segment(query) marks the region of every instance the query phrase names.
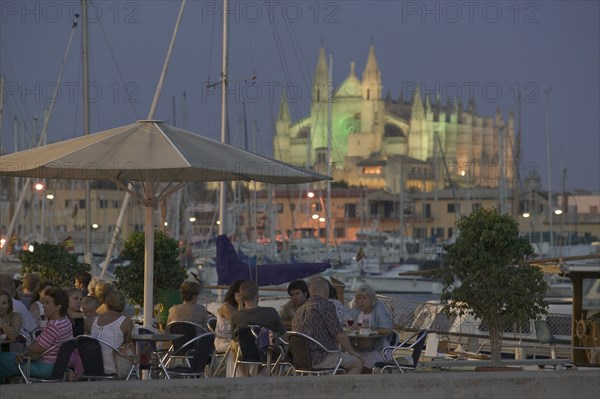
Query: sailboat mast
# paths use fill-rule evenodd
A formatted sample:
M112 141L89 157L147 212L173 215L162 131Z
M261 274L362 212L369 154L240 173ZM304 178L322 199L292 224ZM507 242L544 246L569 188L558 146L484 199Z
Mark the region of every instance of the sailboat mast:
M88 15L87 0L81 0L82 14L82 52L83 74L83 125L84 135L90 135L90 119L89 84L89 56L88 33ZM92 264L91 237L91 204L90 181L86 179L85 184L85 244L84 258L86 264Z
M222 59L221 86L222 101L221 118L221 140L223 143L227 143L227 102L228 72L228 0L223 0L223 28ZM222 181L220 184L219 201L219 235L225 234L226 218L226 182Z
M512 216L514 220L517 220L520 210L520 186L521 182L520 177L520 168L521 146L521 129L522 113L521 115L522 108L521 93L519 88L518 97L518 131L515 145L514 156L515 170L513 188L513 193Z
M331 52L329 55L329 71L328 84L329 88L332 92L329 93L328 104L327 133L327 175L331 177L332 167L332 159L331 155L332 139L332 118L333 77L333 57ZM331 231L331 226L332 228L331 219L332 216L331 211L331 180L327 180L326 185L327 185L326 198L326 245L330 245Z
M550 244L550 256L554 255L553 254L554 241L553 232L553 219L552 200L551 177L551 157L550 155L551 151L549 126L548 107L548 100L550 89L549 87L545 92L545 99L544 103L545 107L545 116L546 138L546 146L547 168L548 192L548 209Z

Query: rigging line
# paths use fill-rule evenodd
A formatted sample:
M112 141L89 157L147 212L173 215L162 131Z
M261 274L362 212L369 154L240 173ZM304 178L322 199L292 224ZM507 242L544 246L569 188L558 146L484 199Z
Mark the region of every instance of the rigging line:
M99 23L100 30L107 46L112 59L119 77L122 88L126 91L127 84L126 83L116 58L112 47L109 41L102 23L102 21L100 18L100 25ZM133 101L127 101L130 106L137 121L140 119L134 104Z
M163 66L163 70L161 72L151 107L149 111L147 119L150 120L153 118L156 110L162 89L168 66L175 43L176 38L179 28L186 2L186 0L182 0L178 15L171 39L164 62Z
M291 46L294 52L299 65L302 78L306 87L310 89L309 76L310 78L310 71L306 62L306 59L302 53L301 47L297 36L290 21L286 20L284 24L286 26L290 39L292 46Z
M18 83L17 75L15 71L11 61L6 47L3 42L2 38L0 38L0 52L3 47L5 56L4 56L3 60L6 60L11 73L15 78ZM20 118L24 121L27 120L23 116L23 112L21 112L20 106L19 102L16 101L12 95L11 99L14 103L16 111ZM26 102L21 102L24 109L24 113L29 116L31 114L27 108ZM24 127L28 134L32 134L31 133L26 125Z
M213 13L212 21L210 31L209 49L209 53L207 61L208 64L206 81L202 85L201 90L204 94L204 90L208 90L208 88L211 83L212 66L213 62L213 56L214 44L216 40L215 31L215 27L218 13ZM204 102L206 109L206 116L205 118L207 126L207 131L211 132L211 124L212 118L209 116L213 114L211 111L211 101Z
M291 81L289 70L285 57L281 41L281 37L277 28L275 19L273 19L270 24L272 33L275 43L277 49L277 53L282 67L282 69L287 83ZM299 120L301 130L304 130L305 126L303 125L298 106L297 101L292 104L292 109L297 121ZM312 152L310 148L310 141L306 139L306 144L307 160L309 164L312 164Z
M52 114L57 97L62 78L72 43L73 38L77 25L79 15L75 14L68 39L66 48L52 96L52 99L47 113L45 113L43 128L37 145L39 146L44 142L49 121ZM31 184L32 178L27 178L25 182L19 198L15 212L6 231L6 236L8 237L12 236L15 226L19 211L22 208L25 197ZM4 259L6 252L6 245L0 251L1 258Z
M250 52L250 59L252 67L253 75L251 76L256 76L256 65L254 57L254 51L252 37L252 33L250 29L249 28L250 24L246 24L248 34L247 35L249 44L248 44Z

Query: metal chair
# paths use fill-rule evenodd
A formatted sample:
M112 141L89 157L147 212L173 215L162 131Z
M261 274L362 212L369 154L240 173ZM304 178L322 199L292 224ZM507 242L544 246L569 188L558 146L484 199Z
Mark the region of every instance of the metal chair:
M234 337L237 337L238 350L235 356L235 361L233 375L236 376L238 366L243 364L251 366L253 365L259 368L268 368L267 372L270 376L275 369L279 368L282 358L284 354L278 342L272 347L265 335L267 335L269 330L258 325L250 325L240 328L234 332ZM271 358L273 353L278 353L277 357L273 362Z
M192 377L197 378L202 377L206 377L205 371L214 352L214 346L215 332L208 332L196 337L185 344L179 349L186 354L186 366L171 367L167 368L168 378L176 376L185 378Z
M207 326L209 331L211 332L215 332L216 329L217 319L216 317L210 317L207 322Z
M421 353L424 347L428 332L427 328L419 331L407 339L394 346L387 346L381 352L384 362L378 362L374 364L373 373L374 373L379 369L381 374L386 370L398 369L402 374L407 370L413 370L417 368Z
M137 353L141 355L139 356L138 369L139 371L148 370L151 379L154 373L155 374L162 372L167 373L159 361L160 352L155 342L149 342L137 342ZM158 334L159 331L151 327L141 327L137 327L137 334Z
M185 351L180 350L185 344L202 334L207 332L206 328L198 324L184 321L175 321L168 324L165 329L166 333L171 334L179 334L183 335L182 337L177 339L172 342L172 345L164 356L162 360L165 365L169 366L176 360L185 360Z
M129 380L134 373L136 365L129 357L122 354L119 350L103 340L87 335L81 335L76 337L77 347L83 364L84 372L80 379L91 381L92 380L111 380L124 379ZM115 365L118 369L119 357L132 365L122 372L121 378L117 373L106 373L104 369L103 354L102 347L104 346L111 349L111 353L115 358Z
M340 350L332 350L328 349L315 339L305 334L293 331L288 333L289 348L291 355L295 374L306 375L311 375L336 374L340 368L342 360L342 355ZM336 366L329 368L316 368L311 359L311 352L316 349L320 349L328 354L335 354L339 357Z
M535 324L536 336L537 341L541 344L548 345L550 346L551 356L552 359L556 359L556 344L560 344L572 346L569 340L560 339L555 337L550 330L546 320L535 320L534 323Z
M36 382L46 383L47 382L62 382L67 381L67 375L68 367L71 355L75 349L76 343L75 339L71 339L60 344L55 345L44 352L41 356L43 356L52 351L58 350L58 354L51 373L49 377L39 377L31 376L30 372L31 360L30 356L27 358L25 363L18 364L18 368L26 384L30 384Z

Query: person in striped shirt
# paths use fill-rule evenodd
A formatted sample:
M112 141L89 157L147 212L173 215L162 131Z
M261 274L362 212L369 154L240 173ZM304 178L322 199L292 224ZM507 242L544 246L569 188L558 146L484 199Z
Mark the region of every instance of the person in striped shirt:
M26 361L26 356L36 360L31 361L31 377L44 378L50 376L58 354L58 347L44 354L43 353L54 346L73 338L73 332L71 323L67 316L68 304L68 296L66 290L51 288L46 291L46 295L43 301L44 313L47 318L48 322L45 328L33 342L20 353L8 352L4 352L0 353L0 382L8 378L20 375L17 365Z

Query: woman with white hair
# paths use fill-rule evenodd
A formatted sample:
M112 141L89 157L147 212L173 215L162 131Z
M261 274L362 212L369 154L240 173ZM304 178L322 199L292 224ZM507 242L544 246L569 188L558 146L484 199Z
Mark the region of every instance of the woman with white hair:
M132 341L133 328L134 326L132 320L127 316L123 314L126 303L124 293L112 287L103 297L103 304L106 310L97 317L93 322L90 335L94 337L102 340L119 349L123 354L127 354L133 350ZM115 362L111 348L103 345L102 347L104 368L105 373L109 374L113 373L119 375L119 371Z
M354 302L354 306L350 311L347 318L355 320L354 326L366 328L367 324L371 331L374 331L383 336L379 338L375 338L355 339L356 350L360 352L364 360L366 366L372 368L376 362L384 361L380 353L384 347L389 345L394 333L391 318L383 303L379 301L375 292L372 287L366 284L361 284L356 291Z

